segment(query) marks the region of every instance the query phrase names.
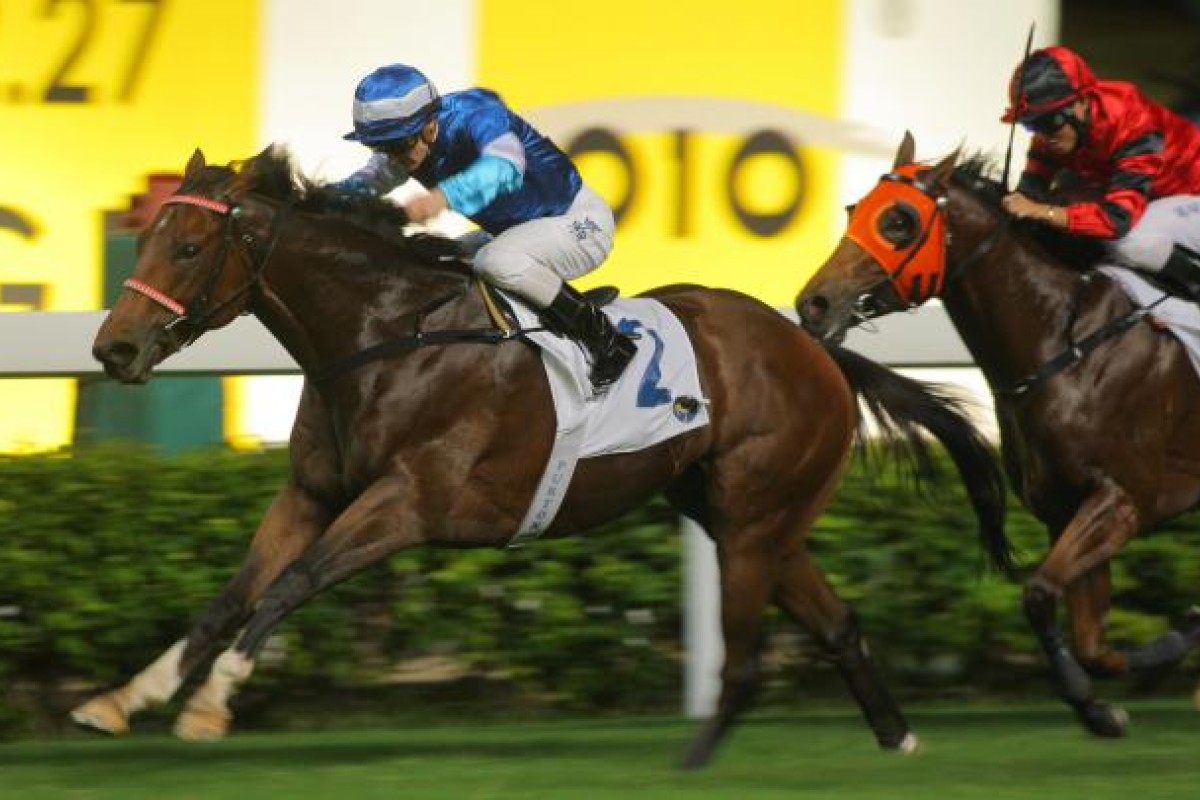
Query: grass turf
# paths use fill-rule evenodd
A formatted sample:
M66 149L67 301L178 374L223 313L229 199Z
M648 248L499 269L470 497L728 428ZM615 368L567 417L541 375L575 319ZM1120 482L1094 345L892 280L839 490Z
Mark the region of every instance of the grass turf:
M734 735L707 770L682 774L674 765L695 726L682 720L645 719L497 724L450 723L382 730L303 733L236 733L224 742L205 745L187 744L159 735L112 740L85 738L0 745L0 797L4 800L263 800L440 798L487 800L509 798L810 798L855 800L1052 798L1056 800L1146 799L1200 797L1200 717L1189 704L1131 704L1134 720L1127 739L1108 742L1087 737L1060 707L918 708L909 714L924 746L913 758L879 751L859 719L841 713L752 717Z

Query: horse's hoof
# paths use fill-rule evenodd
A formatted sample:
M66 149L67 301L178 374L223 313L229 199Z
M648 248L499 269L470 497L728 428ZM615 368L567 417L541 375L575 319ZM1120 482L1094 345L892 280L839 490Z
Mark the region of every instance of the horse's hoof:
M174 727L174 734L182 740L194 742L207 742L221 740L228 733L232 716L227 710L193 704L189 704L178 718Z
M1079 706L1076 710L1080 720L1089 731L1094 735L1106 738L1119 738L1124 736L1129 722L1129 716L1123 708L1111 705L1103 701L1094 701Z
M128 719L122 710L119 704L106 694L92 699L72 710L70 714L72 721L80 727L113 735L120 735L128 733L129 729Z
M904 755L911 755L917 753L921 746L919 738L912 731L907 731L900 740L894 740L889 737L887 740L878 740L880 748L887 751L894 752Z

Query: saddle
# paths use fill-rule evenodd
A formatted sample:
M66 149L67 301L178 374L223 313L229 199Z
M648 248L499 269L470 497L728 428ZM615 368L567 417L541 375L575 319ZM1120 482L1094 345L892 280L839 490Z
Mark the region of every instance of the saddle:
M1072 235L1060 230L1040 225L1022 225L1023 232L1038 243L1053 258L1082 273L1090 273L1111 263L1106 260L1107 250L1102 242L1093 238ZM1172 269L1169 261L1167 268L1157 273L1139 269L1135 271L1144 281L1165 294L1191 302L1200 304L1200 274L1195 275L1189 270Z

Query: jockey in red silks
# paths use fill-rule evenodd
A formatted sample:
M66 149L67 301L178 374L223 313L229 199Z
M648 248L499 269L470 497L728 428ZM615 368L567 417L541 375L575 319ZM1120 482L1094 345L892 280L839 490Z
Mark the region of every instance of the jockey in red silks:
M1123 265L1158 274L1168 284L1195 299L1200 299L1200 129L1187 119L1145 96L1133 83L1097 79L1083 58L1068 48L1055 46L1034 51L1014 72L1009 88L1009 106L1001 121L1020 123L1034 135L1017 191L1004 198L1003 207L1015 217L1033 219L1073 234L1107 240L1112 257Z

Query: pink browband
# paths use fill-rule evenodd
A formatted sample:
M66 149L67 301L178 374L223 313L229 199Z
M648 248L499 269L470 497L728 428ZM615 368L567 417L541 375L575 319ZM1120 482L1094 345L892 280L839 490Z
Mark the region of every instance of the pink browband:
M231 210L231 205L211 198L195 195L176 194L169 197L163 201L163 205L174 204L185 204L192 205L207 209L220 214L228 214Z

